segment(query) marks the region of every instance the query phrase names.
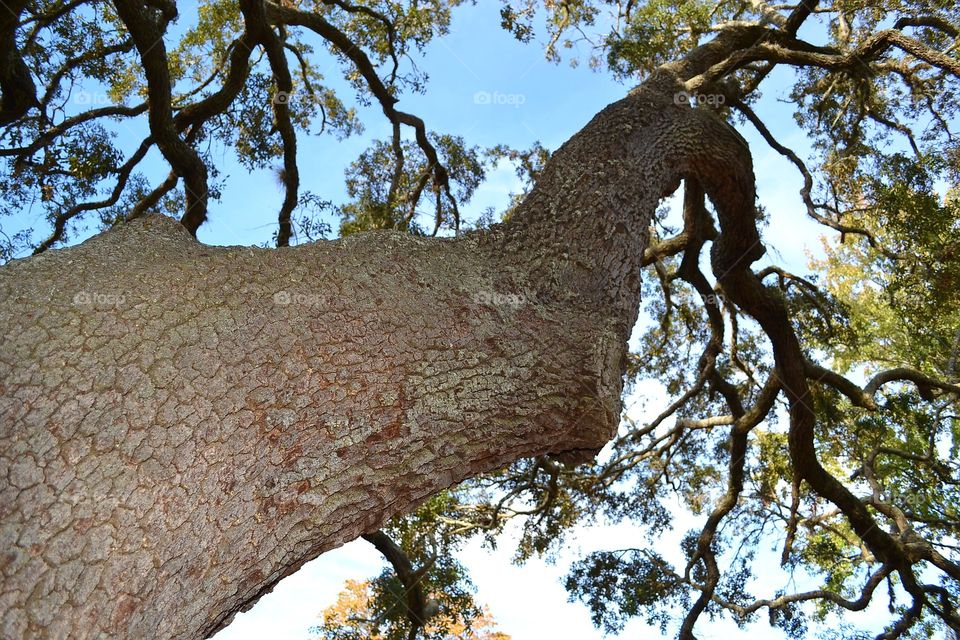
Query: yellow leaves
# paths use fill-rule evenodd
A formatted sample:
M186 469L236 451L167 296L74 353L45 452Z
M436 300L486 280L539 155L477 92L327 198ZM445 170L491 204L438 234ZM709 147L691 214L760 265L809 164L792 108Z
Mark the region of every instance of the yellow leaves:
M374 612L373 593L370 581L347 580L335 603L322 612L323 622L319 629L319 638L363 637L369 640L386 640L384 633L387 624L377 618ZM458 611L441 611L428 621L423 634L426 638L440 633L449 640L512 640L509 635L496 630L496 623L488 608L483 607L481 613L470 621L466 620Z
M323 623L321 629L355 629L368 631L366 637L372 640L384 640L380 634L372 632L370 609L370 602L371 598L369 581L347 580L335 603L322 612Z
M453 640L510 640L510 636L495 629L496 624L491 613L487 607L483 607L482 613L473 620L469 630L462 617L452 615L442 612L435 617L432 622L427 625L426 630L427 634L440 630L444 630L447 637Z
M834 242L822 237L822 245L825 256L822 260L811 258L808 266L821 275L824 288L847 308L852 333L857 337L856 344L830 344L835 369L845 372L865 361L890 362L889 345L906 336L901 336L904 326L899 317L899 311L891 306L886 290L885 275L875 269L876 262L873 250L863 241Z

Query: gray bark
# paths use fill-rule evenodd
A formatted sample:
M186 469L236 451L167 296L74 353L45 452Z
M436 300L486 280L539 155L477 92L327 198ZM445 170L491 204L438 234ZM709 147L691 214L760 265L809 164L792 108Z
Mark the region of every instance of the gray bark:
M0 536L0 635L7 637L201 637L212 633L304 562L377 527L452 484L524 457L552 453L585 460L609 440L617 428L627 339L638 314L640 268L651 214L685 175L698 175L713 198L753 177L744 142L715 116L674 104L676 80L665 72L602 112L554 155L535 189L506 225L454 239L420 239L386 231L281 250L204 247L172 220L151 216L67 249L16 262L0 269L0 429Z

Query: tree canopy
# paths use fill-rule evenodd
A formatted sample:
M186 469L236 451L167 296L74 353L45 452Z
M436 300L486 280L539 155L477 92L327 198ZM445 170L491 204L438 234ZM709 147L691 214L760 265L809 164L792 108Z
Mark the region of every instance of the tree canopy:
M342 608L373 611L394 626L374 631L388 638L486 619L469 594L467 575L449 554L470 535L494 540L510 520L522 522L518 561L557 549L573 526L598 518L639 523L651 535L580 559L565 581L571 596L587 603L598 626L613 633L637 616L691 639L701 618L723 615L743 625L764 616L791 637L804 637L815 623L880 601L890 606L883 639L960 633L960 371L960 143L957 136L960 8L945 0L804 0L773 5L759 0L505 0L501 25L523 43L545 35L547 58L582 62L631 86L664 70L679 73L695 61L707 69L688 78L675 99L720 115L734 128L753 131L794 166L803 182L797 199L824 231L824 253L801 275L775 261L752 272L749 264L763 252L764 201L744 221L737 248L716 243L721 214L694 179L685 180L681 209L658 215L644 259L643 294L650 323L628 365L629 382L660 379L670 394L654 414L624 424L608 451L592 463L575 465L548 458L524 460L495 474L470 480L387 527L379 540L396 572L351 588L356 600ZM64 245L84 223L110 227L157 210L177 217L195 235L221 192L216 150L227 147L248 170L275 168L283 191L271 242L279 247L326 236L325 213L338 215L342 235L373 229L395 229L423 235L461 232L461 212L494 160L509 159L530 188L550 155L545 149L476 148L467 139L432 131L422 119L397 107L402 95L433 90L415 53L446 32L459 0L213 0L198 3L196 25L181 30L175 0L11 0L0 20L0 220L33 206L43 211L46 226L2 235L4 260ZM308 135L350 136L362 129L354 104L377 104L393 132L359 156L346 173L348 201L332 202L311 190L298 165L297 140ZM789 148L757 114L769 76L782 67L792 71L791 103L810 152ZM676 499L703 522L683 540L684 565L673 565L653 541L671 524L670 505ZM764 549L772 546L803 589L758 593ZM344 96L329 88L321 70L331 57L355 93ZM701 265L707 255L720 264L731 253L752 258L710 278ZM150 175L143 162L156 149L171 169L166 177ZM322 638L352 637L333 616ZM420 602L396 607L397 581ZM92 101L77 86L100 86L107 101ZM436 596L443 606L432 624L427 605ZM836 637L862 637L864 630L837 628ZM404 582L404 561L417 583ZM569 58L575 43L588 55Z

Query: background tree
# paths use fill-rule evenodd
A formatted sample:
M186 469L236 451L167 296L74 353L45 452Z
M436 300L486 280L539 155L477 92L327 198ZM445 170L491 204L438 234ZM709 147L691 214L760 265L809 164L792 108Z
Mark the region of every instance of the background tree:
M384 611L374 608L381 602L396 601L395 585L389 585L394 576L387 575L379 585L365 582L348 581L336 602L323 611L323 623L312 629L315 638L325 640L359 640L363 639L386 640L392 638L402 639L410 637L410 626L405 612L389 609ZM510 636L496 630L496 624L488 610L478 608L472 602L465 608L464 603L447 599L445 592L437 592L437 596L446 600L439 606L445 611L432 617L422 631L423 637L449 640L510 640ZM390 590L386 597L380 592L384 588Z
M621 430L608 457L577 467L540 455L461 485L432 516L393 524L449 543L476 532L494 536L511 517L524 518L520 559L558 546L570 527L596 514L639 521L654 534L670 524L665 502L678 495L705 523L685 541L686 566L673 566L641 540L584 558L570 572L567 588L590 605L597 623L612 631L637 614L677 628L688 639L703 612L749 622L762 612L791 635L804 636L807 618L865 608L885 586L892 603L886 638L960 630L957 497L958 396L957 201L944 193L956 189L960 155L955 134L960 16L952 2L820 2L774 5L758 2L529 2L504 3L502 26L528 41L544 17L551 59L575 40L593 46L589 62L643 88L605 111L545 165L543 151L489 150L489 155L515 157L535 187L489 235L528 264L538 301L563 298L554 278L586 294L579 311L610 303L619 339L625 340L637 314L633 282L619 277L597 285L595 252L542 256L523 237L575 246L585 230L570 219L546 221L536 213L573 211L589 221L626 208L649 212L684 179L683 211L635 221L650 229L651 243L626 265L645 268L648 311L657 319L627 363L628 381L651 375L665 381L671 397L659 416ZM108 227L158 209L179 214L184 228L195 235L219 189L210 143L229 144L249 169L280 164L284 198L277 215L277 246L324 231L309 207L337 211L345 234L377 227L435 234L460 232L460 208L482 179L484 153L453 137L431 134L422 120L396 107L400 92L425 90L424 77L406 58L447 28L452 2L203 3L197 27L182 33L170 49L158 44L178 14L174 2L11 3L0 29L5 212L39 202L48 216L50 235L16 234L6 240L6 258L66 242L71 228L91 219ZM756 203L747 147L736 147L734 126L753 128L803 176L800 198L809 216L833 233L815 278L797 276L763 256L763 203ZM350 167L347 203L333 205L301 188L295 143L313 122L339 136L361 126L342 98L323 87L314 42L339 59L360 100L378 103L393 130ZM814 153L807 160L780 142L753 109L769 75L783 66L793 70L797 123L808 133ZM750 587L758 546L776 539L784 567L821 584L808 591L753 595ZM618 128L658 132L647 151L630 157L631 172L612 177L596 167L620 157ZM75 113L66 108L74 78L101 82L114 102ZM172 169L155 185L136 169L155 145ZM439 567L413 533L400 543L411 566ZM122 152L110 130L119 122L144 131L139 147ZM564 169L581 166L589 184L571 183Z

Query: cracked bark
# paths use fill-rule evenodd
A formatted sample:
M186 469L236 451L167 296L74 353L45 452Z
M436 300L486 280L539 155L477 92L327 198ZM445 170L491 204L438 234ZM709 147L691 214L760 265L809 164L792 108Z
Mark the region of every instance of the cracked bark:
M506 225L454 239L422 239L391 232L368 233L336 241L274 250L203 246L172 220L148 215L74 247L18 261L0 269L0 405L1 635L12 637L200 637L213 633L302 563L377 527L456 481L504 466L517 458L554 453L585 460L613 436L618 423L626 342L639 310L639 277L651 214L684 176L696 175L713 200L751 192L753 176L747 146L733 130L713 115L673 104L681 82L667 70L601 112L553 156L534 190Z

